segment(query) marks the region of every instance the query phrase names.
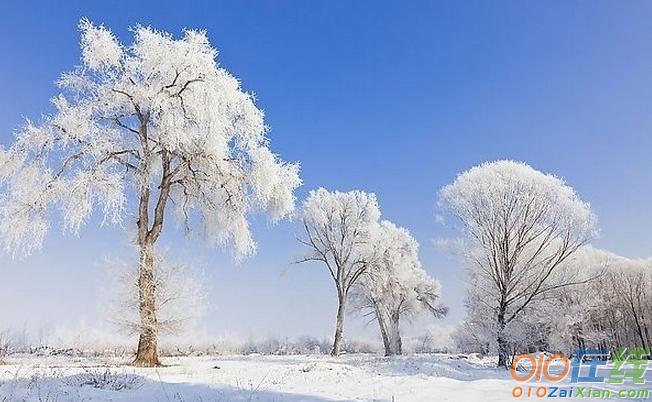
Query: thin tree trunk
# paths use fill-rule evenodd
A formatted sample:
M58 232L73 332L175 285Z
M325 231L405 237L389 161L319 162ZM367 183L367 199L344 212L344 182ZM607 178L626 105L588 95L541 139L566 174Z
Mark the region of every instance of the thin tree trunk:
M646 348L646 341L639 318L639 317L634 306L632 302L630 302L631 304L631 309L632 313L636 326L638 336L642 344L642 348Z
M338 295L338 306L336 322L336 327L334 336L334 340L331 352L330 354L333 356L338 356L340 353L343 336L343 332L345 315L346 295Z
M374 301L372 301L374 308L375 313L379 327L384 347L385 352L385 356L389 356L393 354L388 333L387 328L386 322L379 305Z
M652 345L652 343L650 339L650 335L647 324L643 320L643 325L644 329L645 337L647 340L647 345ZM652 359L652 354L648 354L648 359Z

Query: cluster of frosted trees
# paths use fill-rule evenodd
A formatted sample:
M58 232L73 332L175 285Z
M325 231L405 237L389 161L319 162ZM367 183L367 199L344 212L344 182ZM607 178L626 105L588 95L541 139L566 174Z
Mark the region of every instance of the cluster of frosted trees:
M409 318L420 313L429 313L437 317L445 315L448 309L440 303L440 286L438 281L428 275L422 267L418 257L418 244L408 231L380 218L380 211L375 195L358 191L344 192L330 192L322 188L311 192L304 204L301 217L305 235L299 239L308 252L297 262L318 261L327 269L335 285L338 298L338 306L332 355L340 354L347 304L351 301L354 308L372 316L378 324L386 355L402 354L402 347L399 324L402 317Z
M465 235L459 251L468 269L467 319L457 333L461 347L470 351L498 352L500 365L507 367L515 354L536 350L558 351L568 353L582 347L598 347L613 351L619 347L636 346L650 347L652 317L652 260L630 260L592 247L588 243L596 234L596 220L587 203L583 202L572 189L559 178L539 172L524 164L510 161L501 161L479 165L462 174L451 184L440 191L441 207L457 218Z
M550 331L541 331L542 346L568 353L582 347L606 349L613 352L621 347L641 346L645 348L652 347L652 268L652 260L630 259L590 247L586 247L578 253L577 258L569 262L570 269L587 270L596 278L581 286L569 287L555 296L561 306L568 311L568 315L560 315L558 309L548 308L546 314L552 325Z
M52 99L54 111L37 124L29 121L17 132L11 148L0 150L0 238L8 254L28 254L41 246L54 210L58 212L64 230L77 233L95 211L101 214L102 223L133 227L133 238L139 254L135 279L128 276L124 282L132 284L124 299L126 312L134 308L135 318L127 313L116 319L140 335L134 365L158 366L158 335L181 326L184 317L168 316L170 303L188 299L179 282L183 277L178 269L165 264L157 250L157 242L172 217L188 232L197 233L210 244L231 246L236 261L255 252L256 245L249 230L248 217L252 212L266 211L273 223L295 212L294 190L301 184L297 164L283 162L270 148L263 112L256 107L253 96L243 91L238 80L216 63L217 52L210 44L204 31L187 30L181 38L143 26L135 27L133 44L123 45L110 30L83 19L80 24L82 57L80 66L62 75L58 83L62 93ZM339 304L333 354L339 353L347 300L362 310L373 310L389 353L400 353L399 319L425 311L440 316L446 312L439 302L439 284L422 270L417 255L417 244L407 231L382 220L374 195L359 192L335 193L319 190L310 194L300 215L307 234L303 242L312 249L305 259L324 261L335 281Z
M586 245L566 265L565 269L583 271L592 278L585 283L562 288L550 293L548 297L536 300L526 309L524 315L510 324L507 334L509 356L528 351L542 350L555 351L570 355L580 348L598 348L614 353L618 348L636 346L651 347L652 337L652 260L634 260L618 256ZM473 301L476 296L470 293L467 307L470 314L457 333L458 344L463 350L491 353L497 350L495 322L486 320L486 314L492 314L493 310Z

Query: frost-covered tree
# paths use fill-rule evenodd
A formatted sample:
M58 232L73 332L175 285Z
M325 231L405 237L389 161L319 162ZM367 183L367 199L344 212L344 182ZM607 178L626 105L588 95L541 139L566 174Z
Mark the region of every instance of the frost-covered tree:
M599 321L613 306L613 298L605 297L605 292L599 289L606 285L605 280L613 266L615 254L586 245L577 250L564 264L564 268L580 272L586 277L593 277L594 279L582 285L565 287L560 289L549 297L550 306L546 312L545 321L550 324L550 331L547 343L550 350L570 354L579 348L592 347L605 347L605 337L609 337L604 330L598 330L594 324ZM559 315L559 306L563 306L565 314ZM609 284L610 289L613 284Z
M588 204L582 201L571 187L559 178L536 171L526 164L512 161L496 161L477 166L459 175L453 183L440 190L440 206L461 220L467 242L465 256L469 263L470 303L487 307L495 323L491 328L497 343L500 366L507 367L509 363L508 326L530 307L557 289L586 281L576 270L564 269L563 263L579 248L595 235L596 229L596 220Z
M562 287L548 292L546 296L529 305L523 312L509 324L504 334L507 341L510 355L535 350L563 353L569 356L581 348L598 348L615 352L624 345L649 346L652 340L652 298L646 290L652 286L652 261L644 259L631 259L587 245L580 248L564 262L560 269L577 271L579 276L590 279L585 283ZM484 353L497 349L495 334L496 323L485 319L493 314L491 308L477 299L478 291L471 291L467 302L468 316L460 331L456 335L458 346L465 351L480 351ZM558 314L563 308L564 314Z
M550 312L549 321L555 325L552 343L557 349L569 353L579 348L589 347L602 348L614 352L623 345L635 345L645 347L652 345L652 296L648 290L652 287L652 260L626 258L610 252L589 247L584 247L567 263L575 269L588 271L592 273L598 272L596 279L582 286L564 288L558 296L558 300L570 314L561 317L554 311Z
M628 344L634 344L646 348L652 348L652 296L650 290L652 286L652 262L648 260L635 260L623 259L615 264L618 269L611 271L610 275L617 298L616 306L620 311L629 329Z
M439 282L428 275L422 267L418 254L419 245L407 230L399 227L388 221L382 221L374 236L376 257L360 280L353 298L355 308L360 310L367 316L371 316L378 324L386 355L402 354L402 342L400 332L400 318L410 319L420 314L429 313L438 318L444 317L448 310L441 302L441 288Z
M301 216L304 234L299 240L308 250L306 254L297 260L298 263L313 261L321 262L328 271L336 287L338 304L333 345L331 355L338 355L341 347L346 309L349 294L353 287L367 270L375 256L373 236L379 225L380 212L375 195L359 191L341 192L337 191L331 192L321 188L310 192L303 205Z
M242 90L237 79L216 63L217 53L203 31L188 30L177 40L167 33L140 26L134 29L134 42L129 45L122 44L110 30L84 19L80 22L82 65L62 75L58 83L62 93L52 99L55 110L38 125L28 121L8 150L0 152L0 180L3 184L0 214L0 234L6 250L12 253L28 253L41 245L49 224L49 210L59 209L65 229L77 233L95 210L101 213L103 223L120 224L126 219L135 221L135 241L139 248L139 308L142 325L135 364L145 366L159 365L157 349L154 247L165 225L168 210L172 209L187 232L196 227L211 244L231 244L238 259L256 250L246 218L251 211L267 211L273 221L283 218L294 209L293 191L300 183L297 165L284 163L270 149L263 112L256 107L253 96Z

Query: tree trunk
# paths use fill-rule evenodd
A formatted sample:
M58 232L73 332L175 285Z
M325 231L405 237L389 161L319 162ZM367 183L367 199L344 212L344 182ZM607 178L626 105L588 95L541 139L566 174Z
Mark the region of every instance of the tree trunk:
M504 331L506 326L505 318L506 310L506 306L501 301L497 318L498 328L497 340L498 348L498 367L503 367L508 370L509 364L508 343L505 337Z
M140 330L137 354L133 365L145 367L152 367L160 365L157 347L157 333L158 326L156 314L156 299L155 268L153 245L146 243L140 245L140 258L138 284L139 294L139 306Z
M508 343L505 339L501 331L497 338L498 346L498 367L503 367L507 370L509 367Z
M643 324L645 335L646 340L647 338L647 345L652 345L652 343L650 339L650 335L647 324L646 324L644 320ZM647 355L650 360L652 360L652 353Z
M150 225L150 197L151 153L148 134L149 113L142 114L139 108L135 108L140 121L139 134L142 150L143 164L140 171L142 183L140 189L138 211L137 232L137 241L140 253L139 260L139 270L138 281L140 330L137 354L133 364L144 367L152 367L160 365L157 347L157 339L158 331L156 295L154 246L162 230L166 206L170 191L171 180L170 169L171 163L168 151L164 149L160 153L162 171L158 197L152 216L151 229Z
M402 355L402 341L400 333L400 313L397 311L392 313L390 320L390 338L391 346L393 354L398 355Z
M638 316L635 312L633 315L637 330L637 333L642 344L642 348L646 348L646 338L643 333L642 327Z
M338 298L338 306L336 322L336 327L334 336L334 340L331 352L331 356L338 356L340 353L341 346L343 335L343 331L345 315L346 296L341 294Z
M388 333L387 328L387 324L379 305L374 301L372 301L374 308L375 313L378 323L384 347L385 352L385 356L389 356L393 354Z

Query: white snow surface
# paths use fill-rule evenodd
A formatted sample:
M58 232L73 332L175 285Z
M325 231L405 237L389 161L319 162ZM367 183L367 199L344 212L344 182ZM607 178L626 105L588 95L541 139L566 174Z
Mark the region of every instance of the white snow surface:
M516 401L510 392L516 384L505 370L491 368L495 362L490 359L439 354L387 358L370 355L347 355L336 358L319 355L297 356L215 356L169 357L162 360L165 366L157 368L138 368L129 366L127 360L115 358L85 358L54 356L16 356L6 359L0 367L0 401L247 401L267 402L288 401L377 401L398 402L451 401Z

